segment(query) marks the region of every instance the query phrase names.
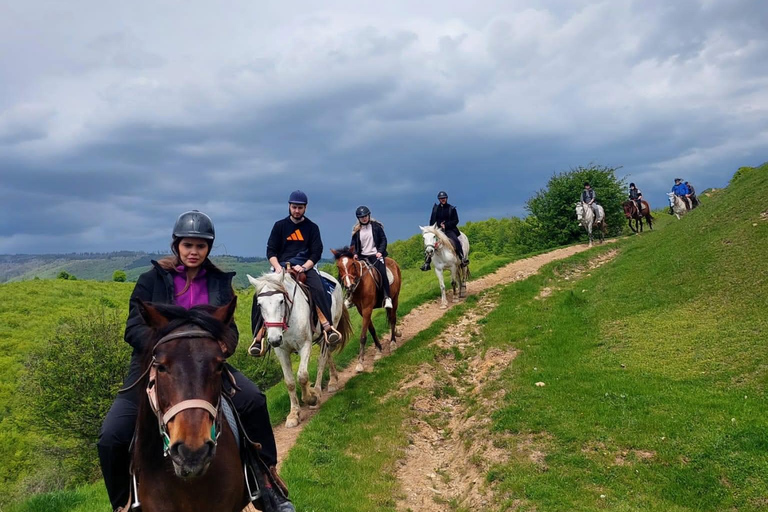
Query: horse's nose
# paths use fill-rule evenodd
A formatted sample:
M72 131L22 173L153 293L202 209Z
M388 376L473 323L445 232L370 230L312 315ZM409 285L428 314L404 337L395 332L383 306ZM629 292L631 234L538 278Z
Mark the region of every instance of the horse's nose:
M270 336L269 338L269 342L272 347L275 348L279 347L282 343L282 336L273 336L275 337Z
M186 444L180 441L172 444L170 451L170 455L173 461L178 476L183 477L195 477L200 476L205 473L212 458L215 450L215 444L212 440L208 440L197 449L193 449Z

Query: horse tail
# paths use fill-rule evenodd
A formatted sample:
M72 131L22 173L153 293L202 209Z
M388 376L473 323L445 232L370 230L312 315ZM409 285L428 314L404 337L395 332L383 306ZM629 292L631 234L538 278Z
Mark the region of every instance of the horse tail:
M343 307L341 316L337 328L341 335L341 340L338 344L333 350L335 352L341 352L351 337L353 331L348 309L345 307Z

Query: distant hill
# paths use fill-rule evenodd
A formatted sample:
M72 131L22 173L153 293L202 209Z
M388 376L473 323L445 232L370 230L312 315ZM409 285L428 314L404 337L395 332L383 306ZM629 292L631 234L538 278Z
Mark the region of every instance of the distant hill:
M99 281L112 281L113 273L117 270L125 270L128 281L135 281L139 275L150 268L151 260L162 258L166 254L126 251L106 253L80 253L33 255L24 254L14 255L0 255L0 283L36 279L54 279L63 271L80 279ZM269 263L263 258L224 255L211 257L215 264L224 270L238 272L234 282L235 288L244 288L248 286L246 274L258 275L269 269Z

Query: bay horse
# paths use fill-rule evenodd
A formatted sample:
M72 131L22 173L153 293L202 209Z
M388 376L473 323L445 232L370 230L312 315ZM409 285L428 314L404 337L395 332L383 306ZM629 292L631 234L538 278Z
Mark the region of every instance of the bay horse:
M459 298L466 297L466 283L470 276L469 266L463 267L449 237L435 225L432 226L419 226L422 233L425 250L425 256L430 256L439 281L441 293L441 308L446 309L447 305L443 270L448 269L451 274L451 283L453 294L453 302L458 302ZM459 238L464 254L464 258L468 259L470 247L465 233L460 233Z
M377 279L388 279L388 276L379 276L377 270L367 262L356 259L348 246L337 250L330 250L334 255L339 275L339 280L345 288L347 298L357 309L362 319L358 360L355 371L360 374L363 370L365 347L367 340L367 333L370 332L377 350L374 360L379 360L382 356L382 348L371 318L374 309L383 307L382 302L382 294L378 291ZM390 350L396 345L396 328L399 293L401 285L401 272L397 263L392 258L385 258L385 264L387 268L393 275L393 279L390 285L390 296L393 307L387 310L387 316L390 329Z
M675 216L680 220L682 216L686 214L688 210L688 206L683 198L671 192L668 192L667 195L669 199L670 205Z
M286 419L285 428L295 428L301 420L300 407L291 361L291 354L295 353L299 354L299 366L297 376L302 393L302 401L311 407L317 405L322 392L322 382L325 365L329 364L330 378L328 392L336 391L338 384L338 374L331 352L341 351L346 344L351 334L351 326L348 310L344 307L342 288L336 279L324 272L319 272L321 276L335 284L332 296L331 310L332 316L331 322L341 334L341 341L332 349L326 344L318 321L313 327L312 312L308 296L300 288L294 279L286 272L264 274L258 278L247 276L250 283L254 286L257 304L261 311L266 329L266 339L274 350L279 360L290 399L290 411ZM308 369L313 343L319 343L321 348L318 360L317 373L314 387L310 388Z
M593 243L593 232L594 228L597 228L598 236L600 243L603 243L606 232L605 215L603 207L598 204L597 206L598 212L598 219L595 219L595 215L591 206L581 201L578 201L575 208L578 221L586 230L589 238L589 247L592 247Z
M225 397L222 377L227 377L226 357L234 352L237 342L235 333L228 327L235 310L236 298L228 304L218 308L206 305L185 309L179 306L138 302L139 311L153 336L143 357L143 374L137 383L146 387L147 393L141 393L132 462L135 477L131 501L145 512L189 512L203 510L214 512L233 512L242 510L249 502L239 447L227 420L222 421Z
M651 209L648 202L644 200L641 200L642 212L638 210L636 202L632 200L627 200L622 205L625 216L628 220L628 224L631 230L636 233L643 231L643 218L647 221L649 228L653 231Z

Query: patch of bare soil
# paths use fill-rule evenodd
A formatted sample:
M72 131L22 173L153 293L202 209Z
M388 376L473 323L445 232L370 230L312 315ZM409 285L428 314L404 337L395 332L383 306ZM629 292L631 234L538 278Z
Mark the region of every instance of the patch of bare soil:
M483 477L493 463L509 460L506 450L494 443L489 428L490 419L485 412L493 409L503 390L497 387L498 376L507 368L518 352L514 349L504 350L494 348L483 354L475 353L479 343L477 322L496 306L497 294L488 294L459 321L447 328L435 342L442 354L428 371L435 377L428 384L421 375L405 383L398 393L420 391L412 401L412 413L405 431L409 432L409 444L397 472L404 494L397 506L398 510L431 512L466 508L472 510L488 509L494 498ZM414 382L423 382L429 386L414 386Z
M589 249L588 245L577 245L558 249L539 255L513 262L484 277L470 281L467 285L467 294L477 294L497 285L505 284L524 279L536 273L544 265L556 260L565 258ZM414 309L406 316L401 319L400 326L402 334L397 341L398 346L407 342L442 316L448 310L440 308L440 296L436 278L435 280L436 298L433 302L426 303ZM298 427L287 429L283 424L275 427L274 432L277 444L278 460L278 467L294 445L304 426L314 415L317 409L303 407L301 413L301 422ZM338 389L342 389L350 379L356 375L353 364L339 372ZM375 348L371 345L366 353L365 364L365 371L373 371L373 359ZM318 407L328 400L332 395L324 391L319 400ZM382 339L386 354L389 350L388 343ZM351 343L356 343L358 333L354 333ZM456 304L449 301L449 309Z

